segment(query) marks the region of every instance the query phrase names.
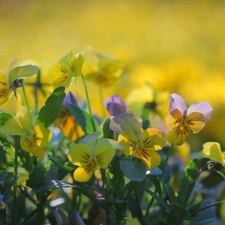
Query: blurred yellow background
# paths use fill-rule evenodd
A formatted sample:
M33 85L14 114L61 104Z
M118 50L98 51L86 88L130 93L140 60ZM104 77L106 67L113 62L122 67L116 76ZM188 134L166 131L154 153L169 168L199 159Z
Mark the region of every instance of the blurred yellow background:
M129 96L130 92L136 88L145 87L145 80L151 83L157 91L167 91L181 95L189 105L198 101L208 101L214 109L213 119L206 124L206 128L199 134L191 139L198 150L205 141L217 141L221 143L223 150L225 150L225 136L224 132L225 122L225 11L225 1L219 0L202 0L198 1L190 0L167 0L163 1L157 0L123 0L119 1L107 0L66 0L62 1L50 0L29 1L25 0L0 0L0 42L1 46L0 57L1 61L0 70L7 70L11 62L15 58L33 63L43 68L43 75L46 76L48 65L57 63L59 59L71 50L75 53L80 52L86 46L90 46L98 52L108 55L125 62L125 71L114 86L104 89L103 93L105 98L113 94L120 94L125 101ZM93 84L88 83L93 108L99 104L98 92ZM76 83L71 89L80 96L84 98L83 89L78 78ZM0 109L5 109L3 105ZM98 108L93 110L97 112Z

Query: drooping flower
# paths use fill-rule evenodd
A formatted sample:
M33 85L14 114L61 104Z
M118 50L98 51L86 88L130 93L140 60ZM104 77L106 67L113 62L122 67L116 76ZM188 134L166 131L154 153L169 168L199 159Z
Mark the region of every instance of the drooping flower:
M119 95L114 95L108 98L104 101L104 104L108 112L111 116L113 116L123 113L128 113L128 108L125 103L124 103Z
M184 143L184 142L187 138L189 136L193 133L197 133L201 131L205 125L206 121L210 120L212 116L212 112L213 110L209 103L207 102L200 102L193 104L187 109L186 104L183 98L180 96L176 94L172 94L170 98L169 110L170 114L167 117L166 121L168 126L171 130L167 133L167 140L171 143L176 145L180 145Z
M0 128L0 133L12 135L17 135L21 136L20 138L20 142L21 148L25 151L29 152L35 156L36 157L42 160L44 159L44 152L43 147L47 146L49 143L51 139L51 134L49 130L42 124L37 124L34 128L27 113L26 108L22 107L21 106L21 111L15 116L6 121Z
M110 128L114 131L120 134L118 137L118 142L122 144L124 148L123 153L128 156L132 156L138 158L139 158L145 162L148 168L148 169L152 169L160 165L161 159L159 155L156 151L162 149L166 141L165 134L161 131L156 128L148 128L145 130L142 129L142 120L140 116L128 113L124 113L126 114L121 114L113 117L110 122Z
M54 65L51 67L50 67L48 75L51 77L55 77L56 78L53 82L52 84L54 88L61 86L69 87L72 83L76 77L80 76L82 71L82 67L84 62L84 57L83 53L78 53L80 54L75 55L71 52L59 60L58 64Z
M92 52L91 57L92 55L92 61L89 65L87 62L84 66L84 74L87 80L93 81L94 82L98 85L102 87L106 87L114 84L116 81L120 76L123 70L124 66L122 62L118 60L113 59L109 57L98 53Z
M225 152L222 151L221 148L220 144L217 142L206 142L203 146L202 152L202 156L203 158L207 158L220 163L221 164L225 166Z
M73 104L78 105L77 102L76 98L74 96L70 91L65 98L64 101L64 108L59 116L54 123L55 125L59 127L65 137L69 139L71 141L75 141L80 138L85 134L79 124L75 121L74 117L67 107L68 104Z
M5 74L0 74L0 105L4 104L12 95L14 91L15 96L16 94L16 89L19 87L21 87L23 82L21 78L24 77L28 77L33 75L37 73L38 71L38 67L29 65L25 66L19 66L12 69L11 68L15 63L18 60L14 60L11 64L8 73L4 75Z
M85 138L80 141L80 143L72 145L69 150L68 157L69 161L75 165L79 167L75 169L74 174L74 179L79 182L85 182L89 181L92 176L94 172L97 168L106 169L112 160L115 154L115 149L121 148L117 142L113 140L105 138L99 138L100 132L95 132L90 135L86 136Z

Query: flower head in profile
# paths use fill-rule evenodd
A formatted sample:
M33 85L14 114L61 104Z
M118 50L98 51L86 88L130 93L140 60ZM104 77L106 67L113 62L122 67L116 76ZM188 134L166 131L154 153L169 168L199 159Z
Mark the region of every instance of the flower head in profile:
M64 100L64 107L61 113L54 123L55 125L59 127L64 136L70 140L71 141L75 141L80 138L84 135L84 133L80 125L75 121L74 117L67 107L69 103L70 104L73 104L77 106L77 101L73 94L70 91L66 96Z
M203 145L202 154L203 158L207 158L212 160L218 162L224 166L225 166L225 152L222 151L221 148L220 144L217 142L207 142Z
M94 82L100 86L102 87L106 87L114 84L120 76L123 70L124 66L122 62L118 60L113 59L107 56L97 53L92 52L91 56L93 57L91 63L89 64L85 64L84 67L84 72L86 79Z
M92 176L94 172L97 168L106 169L114 157L115 153L115 149L121 148L117 142L113 140L105 138L99 138L100 132L95 132L91 134L90 134L80 141L80 143L72 145L69 150L68 157L69 161L75 165L79 167L75 169L74 174L74 179L79 182L85 182L89 181Z
M53 82L52 84L54 87L55 88L61 86L69 87L71 85L75 78L81 75L83 63L84 63L84 57L83 53L79 53L78 55L75 55L71 52L59 60L58 64L54 65L51 67L50 67L48 75L51 77L55 77L56 78Z
M166 138L164 133L156 128L148 128L145 130L142 129L142 120L139 116L132 114L128 113L124 113L113 117L110 122L110 128L114 131L120 134L118 137L118 142L122 144L124 148L123 153L128 156L132 156L140 159L144 161L149 169L152 169L160 165L161 159L159 155L156 151L162 149L166 141Z
M15 59L11 64L9 69L7 73L5 74L0 73L0 105L1 105L8 101L8 100L12 95L14 93L16 97L16 90L17 88L22 86L23 85L23 81L22 78L31 76L37 73L38 71L38 67L29 65L25 66L19 66L12 69L11 68L16 62L17 60Z
M184 142L187 138L189 136L193 133L197 133L201 131L205 125L206 121L210 120L212 116L212 112L213 110L209 103L207 102L200 102L193 104L187 109L186 104L183 98L180 96L176 94L172 94L170 98L169 110L170 114L167 117L166 121L168 126L171 130L167 133L167 140L171 143L176 145L180 145L184 143Z
M104 104L108 112L111 116L113 116L123 113L128 113L128 108L126 104L124 103L119 95L114 95L108 98L104 101Z
M32 154L36 157L42 160L44 159L44 151L43 147L47 146L49 143L51 139L51 134L49 130L43 125L41 124L37 124L34 128L31 123L30 119L26 110L26 108L22 107L21 106L21 111L15 116L6 121L0 128L0 133L12 135L19 135L20 137L20 144L22 149Z

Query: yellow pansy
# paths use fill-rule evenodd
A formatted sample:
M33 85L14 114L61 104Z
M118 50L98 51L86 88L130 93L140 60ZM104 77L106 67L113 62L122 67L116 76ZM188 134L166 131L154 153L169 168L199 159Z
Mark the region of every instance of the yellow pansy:
M145 130L142 129L142 120L139 116L128 113L117 115L112 118L110 122L110 128L114 131L121 134L118 137L118 142L122 144L124 148L123 153L128 156L131 156L142 159L148 167L148 169L152 169L160 165L161 159L159 155L156 151L162 149L166 141L166 138L164 133L156 128L148 128Z
M223 165L225 166L225 152L222 151L221 148L220 144L217 142L206 142L203 146L202 152L202 156L205 158L208 158L214 161L218 162Z
M94 82L100 86L105 87L109 86L115 83L116 81L120 76L123 70L124 66L122 62L118 60L116 60L104 55L96 53L93 53L91 56L93 57L92 61L89 65L87 62L84 66L84 74L86 79Z
M90 135L86 136L85 138L80 141L80 143L72 145L69 150L68 157L69 161L75 165L79 167L75 169L74 174L74 179L79 182L85 182L89 181L92 176L94 172L97 168L106 169L112 160L115 154L115 149L118 149L120 147L116 141L110 139L104 138L99 138L100 132L95 132Z
M72 141L75 141L85 135L80 125L75 121L74 117L67 107L68 104L73 104L77 105L77 103L76 99L72 93L73 92L69 92L65 98L64 101L64 108L59 116L55 121L54 124L59 127L61 131L65 137Z
M172 94L170 98L169 110L170 114L167 117L166 121L168 126L171 130L167 133L167 140L171 143L176 145L180 145L184 143L184 142L187 138L189 136L193 133L197 133L201 131L205 125L206 121L210 120L212 116L212 112L213 110L209 103L207 102L200 102L193 104L187 109L186 104L183 98L180 96L176 94Z
M0 133L12 135L19 135L20 137L20 143L21 147L23 150L31 153L36 157L42 160L44 159L44 152L43 147L48 145L50 141L52 136L50 132L44 125L40 124L38 124L33 128L29 117L27 112L24 115L24 107L21 107L21 111L17 114L17 116L11 118L3 124L4 125L0 127Z
M53 81L52 85L54 86L54 88L61 86L69 87L73 81L76 77L81 75L82 66L84 62L84 57L82 53L80 53L77 55L75 55L71 52L69 53L61 59L60 59L58 64L52 66L49 70L48 76L57 78Z

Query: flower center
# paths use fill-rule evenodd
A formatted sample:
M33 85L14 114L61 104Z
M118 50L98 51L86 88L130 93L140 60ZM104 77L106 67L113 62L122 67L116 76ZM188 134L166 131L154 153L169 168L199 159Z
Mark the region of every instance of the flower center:
M145 158L147 161L150 157L150 156L145 148L141 147L140 147L136 149L135 152L140 158Z
M92 160L92 162L91 160L85 168L85 170L88 174L89 173L95 169L96 165L97 165L95 161Z

